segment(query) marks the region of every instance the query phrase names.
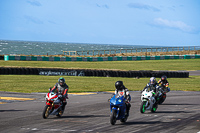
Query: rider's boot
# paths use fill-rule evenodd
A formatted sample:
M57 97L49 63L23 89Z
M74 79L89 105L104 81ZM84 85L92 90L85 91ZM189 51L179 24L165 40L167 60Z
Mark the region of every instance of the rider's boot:
M129 115L129 110L127 110L125 115L128 117Z
M156 102L154 103L158 104L159 100L159 96L155 96L155 98Z
M61 106L62 112L64 112L66 104L67 104L67 102L63 102Z

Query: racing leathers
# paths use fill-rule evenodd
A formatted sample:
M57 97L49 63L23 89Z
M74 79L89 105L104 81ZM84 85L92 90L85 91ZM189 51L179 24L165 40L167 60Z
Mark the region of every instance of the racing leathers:
M123 89L119 90L117 89L115 90L115 94L121 95L125 95L124 96L126 100L126 112L127 110L126 115L129 116L129 111L131 106L130 101L131 101L131 97L129 92L127 88L124 86L123 85Z
M66 99L68 99L68 93L67 93L69 88L67 84L65 82L62 86L58 83L54 84L56 85L51 89L51 91L59 94L63 96L61 97L62 105L62 110L64 111L66 104L67 104Z
M169 86L169 82L166 80L164 80L164 81L160 79L158 82L158 84L160 84L163 90L164 91L169 92L170 90Z

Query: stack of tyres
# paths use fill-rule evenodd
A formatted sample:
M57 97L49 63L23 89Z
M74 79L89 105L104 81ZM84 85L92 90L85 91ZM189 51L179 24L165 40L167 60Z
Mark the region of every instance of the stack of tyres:
M5 71L4 68L0 67L0 74L4 74Z
M7 75L11 74L16 75L39 75L39 72L43 71L47 72L50 71L54 71L60 73L72 71L77 71L78 73L83 72L84 74L80 76L90 76L107 77L145 77L154 77L159 78L164 75L168 77L169 78L188 78L189 76L189 72L181 71L143 71L145 70L139 71L128 71L104 70L99 70L81 69L83 70L77 69L63 69L45 68L23 68L5 67L0 67L0 74L3 75ZM73 73L72 75L68 75L71 76L75 76Z
M85 76L93 76L93 74L91 70L85 70Z

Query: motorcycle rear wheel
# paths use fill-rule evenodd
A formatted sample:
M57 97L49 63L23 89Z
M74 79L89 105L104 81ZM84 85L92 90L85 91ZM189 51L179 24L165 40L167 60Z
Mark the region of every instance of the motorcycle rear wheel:
M125 118L119 120L123 123L125 123L127 121L128 117L129 116L125 116Z
M159 106L155 103L152 108L151 111L152 113L156 112L156 111L158 107Z
M140 108L140 112L143 113L146 111L146 106L145 108L146 104L146 101L143 101L141 104Z
M60 117L61 117L63 113L63 111L61 109L57 115L55 116Z
M43 111L43 114L42 115L44 119L48 118L50 110L50 106L48 105L46 105Z
M117 114L116 110L112 110L112 112L110 118L110 123L113 125L115 125L116 121L116 112Z
M163 97L159 100L158 104L162 104L165 100L166 99L166 94L162 94L165 95L165 97Z

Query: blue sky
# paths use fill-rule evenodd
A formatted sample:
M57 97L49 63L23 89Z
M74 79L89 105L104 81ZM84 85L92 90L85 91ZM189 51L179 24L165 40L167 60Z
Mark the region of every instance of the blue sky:
M161 46L200 46L200 0L39 0L0 0L0 40L15 40L38 41L61 42L107 44L115 44Z

